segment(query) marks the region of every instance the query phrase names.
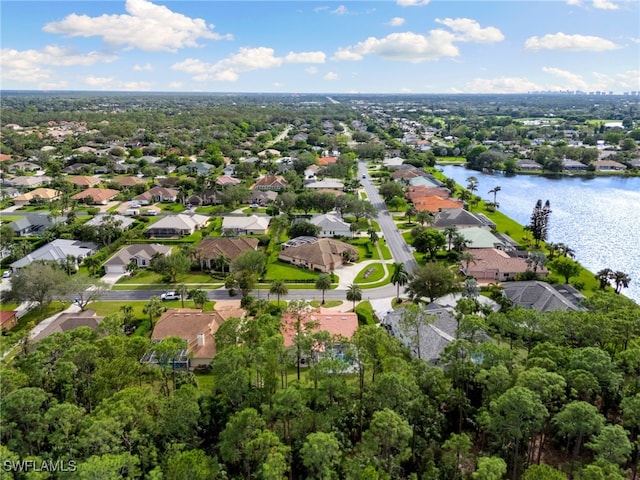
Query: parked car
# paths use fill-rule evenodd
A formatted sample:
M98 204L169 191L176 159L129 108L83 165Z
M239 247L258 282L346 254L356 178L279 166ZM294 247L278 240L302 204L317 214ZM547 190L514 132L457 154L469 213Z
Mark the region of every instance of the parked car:
M12 271L11 270L7 270L3 272L2 277L3 278L8 278L12 275Z
M180 296L174 291L169 291L171 292L166 292L160 295L161 300L165 301L174 300L179 300Z

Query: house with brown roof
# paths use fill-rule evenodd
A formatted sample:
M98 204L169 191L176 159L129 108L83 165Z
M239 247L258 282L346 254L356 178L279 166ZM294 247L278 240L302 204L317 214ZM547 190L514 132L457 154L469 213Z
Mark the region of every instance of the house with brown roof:
M598 160L592 163L597 171L623 171L628 168L623 164L612 160Z
M0 330L8 330L16 326L18 322L17 315L17 311L0 311Z
M104 320L105 316L98 316L95 310L88 309L80 312L66 312L59 315L50 323L31 338L32 343L38 342L56 333L65 333L71 330L81 327L88 327L97 332L100 323Z
M331 156L327 156L323 157L319 157L317 161L319 166L326 166L330 164L333 164L337 162L337 157Z
M279 191L284 189L288 187L288 183L286 179L282 176L277 175L266 175L258 180L252 187L252 189L259 190L268 190Z
M85 189L96 186L102 182L100 178L92 176L78 175L72 175L65 177L65 179L76 186L80 188Z
M527 261L527 257L520 256L512 252L511 254L507 252L493 248L481 248L470 251L474 258L471 262L462 262L460 266L460 271L465 275L475 277L478 283L485 284L498 281L503 281L514 280L517 274L526 272L530 267ZM541 275L548 275L548 270L543 267L539 267L536 272Z
M446 209L458 208L460 209L464 207L461 201L448 198L444 198L437 195L426 197L418 197L413 200L414 206L417 211L428 211L435 214L441 210Z
M354 247L344 242L328 238L322 238L313 242L285 247L279 254L278 258L283 261L291 263L291 264L312 270L318 270L326 273L334 270L348 261L345 257L355 261L358 257L358 254Z
M171 247L158 244L135 244L124 247L105 262L104 266L106 274L125 274L130 263L134 261L138 268L145 268L149 266L154 256L159 255L167 255L171 253Z
M226 186L230 186L237 185L241 183L241 180L237 178L226 175L222 175L215 180L215 184L222 187Z
M31 191L13 198L13 201L15 205L23 206L35 201L41 201L50 202L56 200L62 196L61 192L57 190L46 188L38 188Z
M358 320L356 312L341 312L320 307L316 309L309 309L296 315L289 312L283 312L281 319L281 332L284 338L284 347L293 347L297 335L301 332L311 333L324 331L329 333L332 339L330 349L334 356L344 356L344 346L343 341L351 339L358 328ZM313 357L318 357L326 354L325 346L315 345ZM300 364L305 365L310 363L308 358L302 358Z
M446 188L440 187L435 187L429 186L422 185L418 186L411 186L407 187L406 195L405 196L408 200L412 201L416 198L434 196L439 196L443 198L447 198L450 197L450 192Z
M179 194L179 190L170 188L162 187L153 187L147 191L133 198L141 204L146 205L151 203L162 202L176 202Z
M122 187L132 187L136 185L144 184L148 183L144 179L132 176L125 176L123 177L117 177L111 180L114 183Z
M202 240L197 246L201 267L211 269L213 268L212 263L221 257L226 257L230 264L234 260L241 254L249 250L257 250L259 241L255 238L243 237L231 238L233 237L209 237Z
M106 205L110 201L117 196L120 192L117 190L105 188L88 188L72 196L71 198L77 200L85 202L85 203Z
M0 162L11 161L13 158L13 156L9 154L0 153Z
M198 206L217 205L222 203L222 196L221 192L214 190L207 189L201 193L195 194L191 196L187 199L187 203L192 206Z
M181 360L184 368L189 369L197 367L208 366L216 355L215 336L218 329L226 319L217 311L204 312L198 309L184 308L167 309L161 316L154 327L151 338L153 342L159 342L168 337L179 337L187 342L187 348ZM152 351L143 361L151 363L158 363Z

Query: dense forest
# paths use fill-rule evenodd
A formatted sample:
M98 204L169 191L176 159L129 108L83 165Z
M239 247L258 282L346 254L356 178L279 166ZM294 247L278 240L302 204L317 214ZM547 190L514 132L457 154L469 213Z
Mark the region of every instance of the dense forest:
M299 335L293 348L284 349L278 307L272 307L247 319L229 319L216 333L217 354L209 372L177 372L169 361L153 366L139 362L149 347L149 339L122 335L120 317L108 317L99 333L83 328L43 340L2 370L1 449L3 460L35 459L38 464L49 461L73 462L75 472L51 474L51 478L157 478L174 479L249 478L444 479L466 478L483 479L632 479L637 474L640 425L640 306L615 293L601 292L590 298L591 311L541 313L516 308L483 317L468 310L459 312L459 337L447 347L438 367L412 357L400 343L379 326L361 326L341 357L332 355L328 335L320 333ZM158 348L169 358L181 347L179 339L168 338ZM311 360L298 379L295 366L301 353ZM481 341L480 331L488 331L496 341ZM34 478L15 472L13 478ZM288 309L302 308L295 301Z

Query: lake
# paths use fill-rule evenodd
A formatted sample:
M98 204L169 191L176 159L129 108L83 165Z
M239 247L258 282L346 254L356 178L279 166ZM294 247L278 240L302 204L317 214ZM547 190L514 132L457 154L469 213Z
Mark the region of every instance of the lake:
M506 176L500 173L485 173L469 170L461 166L438 165L445 175L465 187L469 176L475 176L479 183L478 189L475 193L484 199L493 201L493 195L487 192L497 186L501 187L496 198L502 212L523 225L527 225L537 200L550 201L552 211L549 222L549 242L566 244L576 252L576 260L593 273L605 268L622 271L631 277L630 288L623 289L622 293L640 304L640 177L605 176L586 178L577 176L556 178L530 175Z

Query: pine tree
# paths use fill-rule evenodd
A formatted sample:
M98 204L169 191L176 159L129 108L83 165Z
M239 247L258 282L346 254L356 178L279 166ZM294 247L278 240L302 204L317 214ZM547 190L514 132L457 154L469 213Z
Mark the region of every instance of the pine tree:
M536 203L535 207L531 216L530 230L536 242L536 246L539 246L540 241L545 241L548 236L548 220L551 212L549 200L547 200L543 207L542 200L539 199Z

